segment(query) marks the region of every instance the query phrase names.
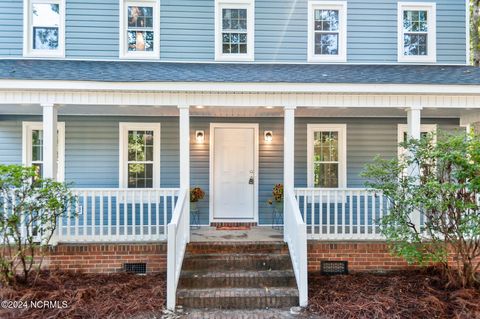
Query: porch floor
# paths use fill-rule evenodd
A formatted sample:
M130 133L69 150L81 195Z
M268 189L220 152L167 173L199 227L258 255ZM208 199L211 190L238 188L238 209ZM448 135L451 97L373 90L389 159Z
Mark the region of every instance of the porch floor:
M248 230L218 230L214 227L210 227L206 226L191 230L191 242L262 242L283 241L283 231L280 229L274 229L270 226L260 226L252 227Z

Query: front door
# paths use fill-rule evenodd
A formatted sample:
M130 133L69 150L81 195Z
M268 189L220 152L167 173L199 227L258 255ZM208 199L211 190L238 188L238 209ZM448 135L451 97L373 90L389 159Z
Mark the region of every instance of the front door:
M255 220L256 183L256 147L257 130L256 125L237 124L212 124L213 134L212 158L213 172L212 181L213 179L213 222L218 221L242 221L249 222Z

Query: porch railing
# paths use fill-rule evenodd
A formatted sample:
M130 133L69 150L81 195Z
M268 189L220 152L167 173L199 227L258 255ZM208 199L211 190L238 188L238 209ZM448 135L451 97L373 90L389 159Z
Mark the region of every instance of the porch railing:
M98 188L96 189L71 189L78 199L75 206L69 209L66 217L60 218L58 225L57 242L135 242L165 240L168 221L173 214L179 193L179 189L174 188L148 189L113 189Z
M342 188L337 189L301 188L296 188L295 192L302 218L307 224L307 233L309 239L333 240L382 240L383 237L380 232L379 221L382 217L388 213L389 207L389 203L381 192L374 192L366 189Z
M189 191L188 189L182 189L179 195L177 205L175 208L171 222L168 225L168 246L167 250L168 254L167 259L167 308L172 310L175 308L176 300L176 291L181 271L182 264L190 234L190 210L189 206L190 202Z
M307 254L307 240L306 225L300 213L297 201L292 190L286 189L284 199L285 197L284 222L284 237L285 241L288 245L299 292L299 302L300 306L306 306L308 302Z

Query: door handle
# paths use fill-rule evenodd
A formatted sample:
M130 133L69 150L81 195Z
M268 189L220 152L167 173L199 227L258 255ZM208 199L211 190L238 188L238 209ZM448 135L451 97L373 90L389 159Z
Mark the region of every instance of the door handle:
M249 184L252 185L254 184L254 179L252 175L249 179Z

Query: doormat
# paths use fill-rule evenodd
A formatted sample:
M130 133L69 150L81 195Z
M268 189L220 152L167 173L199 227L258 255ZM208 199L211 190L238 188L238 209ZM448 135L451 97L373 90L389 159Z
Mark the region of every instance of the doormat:
M249 226L218 226L217 225L216 230L249 230L252 228Z

